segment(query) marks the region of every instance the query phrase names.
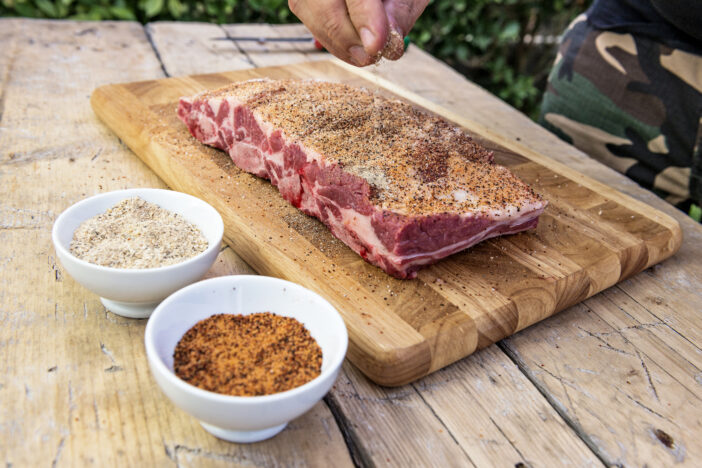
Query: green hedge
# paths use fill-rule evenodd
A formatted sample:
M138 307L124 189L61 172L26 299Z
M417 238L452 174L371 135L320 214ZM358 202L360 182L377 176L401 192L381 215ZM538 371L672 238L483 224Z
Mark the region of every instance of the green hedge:
M547 74L555 53L555 44L540 44L527 38L556 36L570 20L589 6L590 0L432 0L410 35L413 42L448 63L474 81L532 117L536 116ZM222 23L251 22L284 23L298 21L287 9L287 0L193 0L0 0L0 16L15 16L93 20L113 19L145 22L161 20L204 21Z
M201 21L222 23L235 22L255 22L284 23L297 21L287 8L287 0L198 0L194 1L180 0L119 0L115 1L99 0L0 0L0 16L23 16L27 17L87 20L135 20L144 23L151 21L166 20Z

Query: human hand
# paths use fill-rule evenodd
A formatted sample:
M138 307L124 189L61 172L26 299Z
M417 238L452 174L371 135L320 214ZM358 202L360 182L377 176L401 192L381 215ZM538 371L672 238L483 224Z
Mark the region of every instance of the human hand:
M344 61L359 66L364 66L374 63L379 59L391 36L402 41L402 37L407 33L426 6L429 0L289 0L289 8L310 30L317 40L330 52ZM388 58L397 59L403 54L400 46L400 52L386 54ZM397 34L389 34L393 29Z

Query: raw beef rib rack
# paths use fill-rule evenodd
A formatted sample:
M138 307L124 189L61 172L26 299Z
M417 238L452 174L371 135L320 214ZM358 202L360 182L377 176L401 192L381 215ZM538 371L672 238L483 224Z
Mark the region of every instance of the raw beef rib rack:
M194 137L203 143L226 151L240 169L270 180L286 200L306 213L320 219L332 233L365 259L396 278L414 278L418 269L491 237L518 232L535 227L547 203L506 168L492 162L492 153L476 143L460 129L440 118L418 110L404 102L388 99L366 90L342 84L319 81L264 80L238 82L219 89L180 99L178 115Z

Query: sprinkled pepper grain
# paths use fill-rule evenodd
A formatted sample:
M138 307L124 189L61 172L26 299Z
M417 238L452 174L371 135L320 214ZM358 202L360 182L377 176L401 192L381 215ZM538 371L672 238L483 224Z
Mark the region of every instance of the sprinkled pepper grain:
M265 395L285 391L302 385L318 376L321 372L322 358L321 348L303 325L294 318L280 316L269 312L246 315L217 314L199 322L186 332L176 346L174 353L174 370L177 376L189 383L203 389L223 394L238 396L248 396Z

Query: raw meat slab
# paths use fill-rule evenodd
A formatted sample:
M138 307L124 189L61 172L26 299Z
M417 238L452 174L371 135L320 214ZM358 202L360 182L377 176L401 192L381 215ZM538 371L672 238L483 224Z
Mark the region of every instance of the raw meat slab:
M415 278L419 269L489 238L534 228L547 203L504 167L493 162L493 154L476 143L460 129L437 116L423 112L400 100L390 100L367 89L317 80L255 80L236 82L219 89L181 98L178 109L179 117L198 141L227 152L239 168L270 181L293 206L323 222L333 234L368 262L397 278Z

